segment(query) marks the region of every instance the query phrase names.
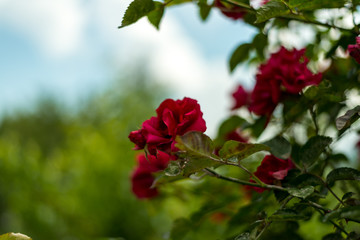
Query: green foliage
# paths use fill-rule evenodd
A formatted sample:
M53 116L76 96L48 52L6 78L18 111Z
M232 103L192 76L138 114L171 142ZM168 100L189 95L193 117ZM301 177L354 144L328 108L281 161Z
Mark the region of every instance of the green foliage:
M324 218L323 219L324 222L331 220L335 218L340 219L346 219L351 221L355 221L359 222L360 220L360 206L350 206L348 207L344 207L331 212L331 213L326 214Z
M262 144L252 144L244 143L232 140L225 142L224 146L221 149L219 153L221 157L225 159L229 159L234 157L239 161L243 160L251 155L260 151L268 151L271 149L267 146Z
M360 180L360 171L359 171L355 169L346 167L341 167L343 168L339 168L335 169L328 174L326 178L326 182L327 184L332 185L335 181L342 180Z
M289 0L289 4L293 9L300 10L312 10L326 8L340 8L344 6L347 2L347 0L335 0L337 1L329 0Z
M301 148L300 153L299 159L302 164L306 167L308 167L312 165L326 149L332 141L333 140L329 137L321 136L314 136L307 141L305 145Z
M150 22L154 24L157 28L158 27L162 14L161 15L159 20L159 18L158 5L157 5L151 0L134 0L129 6L126 11L121 24L120 28L127 26L134 23L140 19L141 18L151 13L151 15L149 18Z
M163 3L154 1L155 7L155 9L148 13L147 16L149 21L152 25L158 29L159 29L159 26L164 13L164 9L165 7Z
M139 119L149 117L161 93L158 87L154 88L140 76L132 75L132 83L112 86L111 90L91 98L75 112L70 112L46 98L37 105L34 110L22 111L9 116L4 116L0 125L0 218L7 221L0 221L0 232L6 232L10 229L25 233L36 240L59 239L95 239L102 236L122 237L126 239L159 239L165 228L170 228L169 217L152 211L153 204L137 201L131 194L129 177L135 163L135 154L131 151L132 145L127 138L128 132L141 124ZM141 94L142 98L133 98ZM157 225L163 226L163 228L154 227ZM144 87L138 89L139 84Z
M256 23L261 23L266 21L272 18L282 16L287 14L290 12L287 6L288 5L285 5L283 1L279 0L271 0L271 1L260 8L256 13Z
M179 157L184 160L183 167L183 175L188 176L205 168L208 167L214 166L218 164L217 157L213 153L214 149L214 145L212 141L209 137L204 134L200 132L189 132L184 135L176 137L177 147L181 150L186 152L186 154L182 154L180 153Z
M234 70L237 65L243 62L249 58L249 56L252 46L251 44L241 44L240 46L236 48L231 57L229 63L230 70L231 72Z
M312 194L314 192L315 188L312 186L305 186L307 187L299 188L288 189L288 193L291 195L295 197L302 198L306 198Z
M309 219L308 217L303 215L299 213L294 210L290 209L283 209L276 211L274 214L269 217L269 220L272 221L292 221L305 220Z
M284 137L280 136L277 136L263 143L265 145L269 146L271 150L270 151L273 155L279 158L286 159L290 157L292 147L291 145Z
M198 2L199 10L199 14L202 20L205 21L208 17L210 13L212 7L210 6L212 5L208 5L207 0L201 0Z

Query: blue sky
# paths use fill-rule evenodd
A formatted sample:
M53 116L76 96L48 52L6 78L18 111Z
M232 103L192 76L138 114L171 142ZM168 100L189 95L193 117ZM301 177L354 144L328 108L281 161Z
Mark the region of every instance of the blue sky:
M180 98L187 96L198 99L212 129L229 113L231 102L229 94L239 81L249 82L251 74L243 69L238 71L234 75L230 75L227 68L227 60L233 49L242 42L250 40L256 31L239 21L233 21L222 16L216 9L205 23L200 20L196 7L192 4L169 8L165 13L160 31L157 31L144 19L124 29L117 29L121 22L123 13L130 1L117 0L101 1L65 0L55 0L50 3L46 0L33 0L25 3L19 0L0 0L0 113L7 112L18 107L27 107L45 93L55 96L66 104L71 105L87 95L105 88L124 69L137 61L149 63L147 68L157 81L170 87L169 97Z

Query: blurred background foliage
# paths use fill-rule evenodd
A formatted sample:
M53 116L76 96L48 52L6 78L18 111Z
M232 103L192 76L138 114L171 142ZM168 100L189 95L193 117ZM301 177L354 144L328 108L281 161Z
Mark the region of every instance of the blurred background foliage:
M139 73L135 75L128 75L131 81L117 81L105 92L88 97L76 110L65 108L56 100L48 97L43 97L33 109L24 109L15 111L2 117L0 128L0 232L22 232L37 240L56 239L86 239L102 237L122 237L126 239L159 239L159 235L168 220L166 215L150 210L149 204L157 204L137 200L131 193L129 177L134 166L135 152L131 150L133 146L127 138L129 132L139 127L142 121L154 114L155 107L162 98L162 88L151 84L144 74Z

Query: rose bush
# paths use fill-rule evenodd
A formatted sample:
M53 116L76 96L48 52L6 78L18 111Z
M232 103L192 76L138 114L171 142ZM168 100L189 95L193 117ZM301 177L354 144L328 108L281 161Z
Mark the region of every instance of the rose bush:
M242 115L244 111L231 111L231 115L220 125L217 137L213 140L202 132L207 128L196 100L166 100L157 111L157 116L145 121L140 130L132 132L129 137L136 145L134 149L144 149L152 159L160 150L175 157L160 176L162 184L191 179L197 182L192 193L176 195L187 203L190 195L204 205L187 217L180 216L174 223L169 238L174 240L204 238L258 240L263 239L314 239L306 230L311 226L322 231L315 239L360 240L359 224L360 190L358 183L360 178L359 164L334 146L350 132L358 129L357 121L360 117L360 106L351 106L349 99L352 95L359 95L360 87L359 76L360 66L349 60L342 50L347 48L351 56L360 64L359 28L356 17L360 1L279 1L275 0L261 1L258 8L249 0L227 1L215 1L199 0L197 4L201 19L206 21L212 8L220 9L225 16L234 19L240 19L257 31L250 42L242 42L230 56L229 67L231 72L241 63L257 66L254 89L249 93L240 85L232 92L233 103L231 110L246 107L251 114ZM136 9L140 16L146 16L154 26L158 27L165 8L175 4L171 1L162 3L150 1L148 9L139 8L138 0L126 12ZM306 24L312 32L313 39L304 41L285 41L283 32L301 39L303 31L294 31L294 25L302 29ZM149 190L150 183L154 187L152 175L145 175L143 185L150 195L156 195L155 189ZM319 11L325 8L341 10L328 19ZM218 222L204 220L213 215L220 212L227 217ZM136 17L125 14L122 27L137 21ZM268 124L276 108L281 104L283 110L276 113L276 119ZM343 21L353 16L352 27ZM247 187L241 188L225 185L236 183ZM187 2L187 0L178 0L176 4ZM301 50L296 49L294 45L302 45ZM214 179L208 182L205 177ZM216 180L226 181L217 184ZM261 194L251 194L255 191ZM187 105L192 107L178 107Z

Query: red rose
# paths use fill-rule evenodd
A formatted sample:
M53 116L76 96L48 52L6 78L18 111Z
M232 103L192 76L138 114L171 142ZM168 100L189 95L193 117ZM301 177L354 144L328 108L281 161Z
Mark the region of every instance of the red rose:
M253 112L258 115L261 116L270 116L276 107L280 100L280 89L276 83L268 81L264 81L258 80L251 94L251 97L249 107L249 111Z
M189 98L185 98L182 100L177 100L167 99L161 103L157 110L157 116L145 121L142 125L142 129L141 130L130 132L129 139L136 144L135 149L143 149L146 144L150 154L156 154L156 149L169 153L172 151L176 151L175 144L175 139L177 135L182 135L190 131L196 131L205 132L206 128L205 120L202 118L203 114L200 109L200 107L196 100Z
M220 1L222 0L215 0L214 2L214 6L218 8L224 15L235 20L243 18L243 17L246 13L246 11L244 8L231 4L226 4L226 6Z
M240 19L244 18L243 17L247 12L247 10L234 4L226 3L225 1L225 5L221 0L215 0L214 2L214 6L218 8L224 15L235 20ZM259 4L263 5L266 4L269 0L264 0Z
M354 45L348 45L348 49L350 56L352 56L357 62L358 63L360 64L360 37L356 37L356 44Z
M277 181L283 180L287 175L289 170L294 168L294 165L290 159L283 160L272 155L267 155L262 161L260 166L259 166L254 174L257 177L263 182L267 184L274 184L276 180ZM253 189L258 192L262 192L266 189L263 188L255 187L248 187Z
M309 61L304 55L305 53L305 49L297 50L295 49L290 51L283 47L276 53L272 54L267 63L261 65L256 76L256 83L253 91L251 95L249 110L258 115L265 115L270 116L279 102L283 100L284 96L288 94L299 94L304 87L311 85L318 85L322 78L322 73L314 74L306 67Z
M244 90L244 88L240 85L239 85L235 92L232 93L233 98L235 101L235 105L230 109L233 110L240 108L240 107L248 105L250 99L248 98L250 97L248 92Z
M170 156L163 152L159 151L156 156L152 155L148 155L148 158L145 157L145 155L139 155L137 159L138 161L138 166L133 173L131 177L132 185L132 190L135 195L139 198L150 198L154 197L159 194L157 188L152 188L153 183L155 179L152 173L163 170L167 167L168 163L170 160Z

